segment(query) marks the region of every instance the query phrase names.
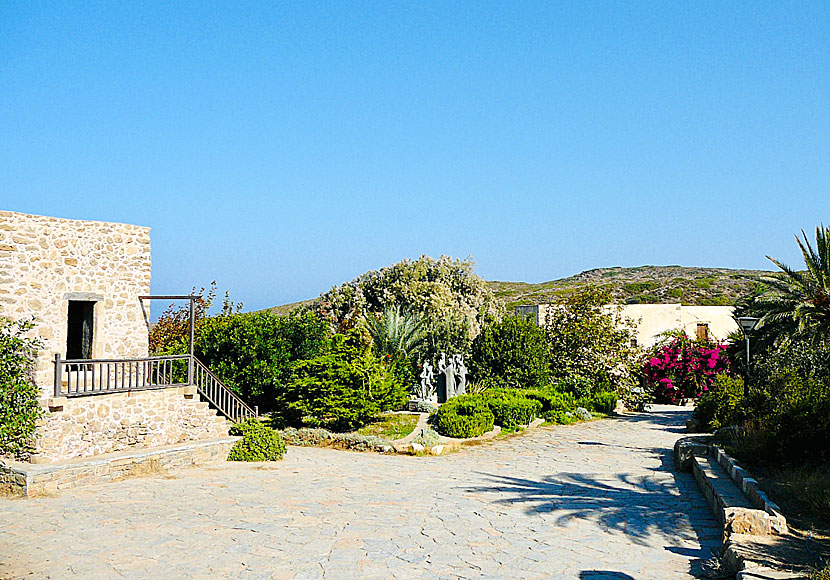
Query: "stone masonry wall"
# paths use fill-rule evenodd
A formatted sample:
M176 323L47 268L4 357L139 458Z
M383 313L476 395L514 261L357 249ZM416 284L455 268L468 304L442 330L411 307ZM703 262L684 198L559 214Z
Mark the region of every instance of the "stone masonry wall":
M194 386L153 390L117 393L71 398L54 398L49 401L50 413L42 420L37 432L36 451L32 458L32 463L43 463L139 448L147 448L192 441L227 437L229 424L204 402L200 402Z
M46 398L53 393L54 354L59 353L66 358L68 300L95 300L92 358L121 358L144 357L148 356L148 329L138 296L150 294L151 261L149 228L124 224L64 219L0 211L0 316L17 319L35 316L37 327L34 332L44 341L38 359L36 380Z

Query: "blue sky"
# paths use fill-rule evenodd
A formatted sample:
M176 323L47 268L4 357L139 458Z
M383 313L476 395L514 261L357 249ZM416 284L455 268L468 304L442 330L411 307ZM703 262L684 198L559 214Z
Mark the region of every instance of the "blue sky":
M324 3L0 2L0 208L30 213L141 224L152 228L154 293L178 293L213 281L251 309L307 298L369 270L423 254L473 256L484 279L540 282L596 267L653 264L769 268L765 253L798 265L793 233L830 221L830 3L616 2Z

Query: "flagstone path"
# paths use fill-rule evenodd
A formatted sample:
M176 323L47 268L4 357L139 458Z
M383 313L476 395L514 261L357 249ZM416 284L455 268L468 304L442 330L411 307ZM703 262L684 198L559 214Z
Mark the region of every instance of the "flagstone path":
M240 579L475 578L662 579L689 578L699 559L706 559L719 547L720 531L690 475L673 470L671 450L689 413L687 409L657 406L652 413L559 427L545 427L510 439L491 442L442 457L410 457L291 447L284 461L273 464L226 464L130 479L31 500L0 500L0 579Z

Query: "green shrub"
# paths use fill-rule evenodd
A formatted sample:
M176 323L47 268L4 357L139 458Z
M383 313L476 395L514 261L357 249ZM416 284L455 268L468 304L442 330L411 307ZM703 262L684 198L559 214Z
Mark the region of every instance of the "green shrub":
M519 316L508 316L499 321L486 325L472 343L471 371L476 380L495 379L527 388L537 387L549 383L548 348L544 331L531 319Z
M37 350L41 345L38 339L27 338L23 336L34 327L33 321L21 321L13 322L0 316L0 456L5 455L25 460L32 449L32 440L35 433L37 420L44 414L38 402L41 392L33 379L34 363Z
M340 432L353 430L363 426L382 411L399 409L406 403L407 393L403 381L392 364L387 365L384 360L377 358L373 353L371 339L363 328L351 330L347 335L336 335L328 341L323 355L296 364L292 380L285 388L282 403L282 419L290 425L320 427Z
M698 400L694 413L694 417L703 429L713 431L732 423L737 419L739 408L744 396L744 382L742 378L733 378L721 373L715 379L711 388L704 392Z
M772 430L774 447L769 450L772 456L783 456L792 461L804 460L816 464L825 463L830 457L830 381L822 381L812 377L792 376L786 383L772 390L775 395L767 405L773 410L765 417L766 426Z
M228 461L274 461L282 459L286 451L285 443L279 433L255 419L250 419L244 422L231 426L230 435L241 435L242 439L235 444L230 451Z
M451 399L442 405L436 414L434 420L436 431L443 435L455 438L467 438L479 436L493 429L494 423L494 416L487 403L481 395L463 395Z
M575 397L570 393L557 391L553 388L526 391L526 397L539 401L542 405L540 414L546 421L554 423L567 424L575 420L571 417L567 416L567 413L573 413L577 406Z
M618 398L615 393L607 392L598 392L587 398L578 401L579 406L583 406L590 411L607 415L613 414L615 409Z
M597 388L592 381L587 378L576 376L561 379L555 383L554 388L558 391L572 394L576 398L582 398L589 397L594 393Z
M491 390L481 395L494 415L495 424L510 430L527 425L541 412L542 404L539 400L527 397L523 391Z

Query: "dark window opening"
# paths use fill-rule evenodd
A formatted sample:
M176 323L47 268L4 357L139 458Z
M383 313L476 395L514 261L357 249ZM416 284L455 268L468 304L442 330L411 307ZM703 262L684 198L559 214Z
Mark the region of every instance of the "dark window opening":
M92 352L95 302L89 301L70 301L68 303L68 317L66 358L70 360L75 359L92 359Z
M708 324L702 323L698 323L696 333L698 340L705 341L709 340L709 329Z
M637 338L631 338L630 341L630 346L633 347L637 347L638 345L638 343Z

